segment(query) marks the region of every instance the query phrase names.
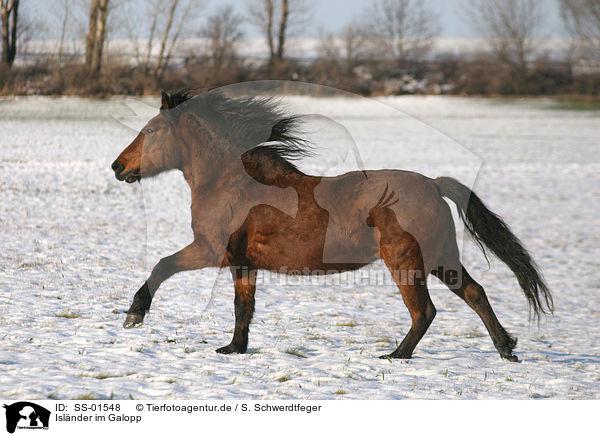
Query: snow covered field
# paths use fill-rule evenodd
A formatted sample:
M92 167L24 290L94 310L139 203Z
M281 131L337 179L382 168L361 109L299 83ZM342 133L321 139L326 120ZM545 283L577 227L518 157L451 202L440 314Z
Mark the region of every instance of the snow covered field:
M320 144L319 155L300 164L306 172L333 174L356 168L360 159L366 168L391 167L418 170L430 176L450 175L470 184L491 209L505 218L543 269L555 298L556 314L537 325L528 321L527 303L510 271L494 258L489 269L478 247L465 240L462 258L474 277L483 284L501 323L520 340L515 351L522 361L511 363L501 360L479 318L451 292L434 282L430 294L439 313L410 361L386 361L376 357L395 348L411 324L396 288L388 285L353 285L350 276L337 276L326 284L304 279L263 275L259 289L248 355L220 356L213 350L229 342L233 325L233 288L227 271L208 270L181 274L163 284L141 329L124 330L121 326L133 295L158 259L186 245L190 240L188 194L180 174L168 174L134 185L118 183L109 165L136 134L121 117L144 108L143 103L122 99L96 101L74 98L37 98L0 99L0 397L6 398L265 399L471 399L600 399L600 235L600 112L559 110L551 101L502 101L437 97L393 97L375 101L334 98L289 97L286 101L297 112L327 115L334 123L316 117L308 133ZM382 265L375 263L366 272L382 271ZM349 152L353 140L360 154Z

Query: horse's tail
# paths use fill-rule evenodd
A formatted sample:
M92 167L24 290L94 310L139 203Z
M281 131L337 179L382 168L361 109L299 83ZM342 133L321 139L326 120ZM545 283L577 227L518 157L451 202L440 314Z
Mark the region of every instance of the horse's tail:
M458 213L471 237L476 241L485 254L484 244L502 261L510 268L515 275L527 299L535 317L539 318L541 313L552 313L554 309L552 296L537 266L518 238L513 234L508 226L500 217L489 210L477 195L464 185L451 177L439 177L433 181L440 190L441 195L450 199L456 204Z

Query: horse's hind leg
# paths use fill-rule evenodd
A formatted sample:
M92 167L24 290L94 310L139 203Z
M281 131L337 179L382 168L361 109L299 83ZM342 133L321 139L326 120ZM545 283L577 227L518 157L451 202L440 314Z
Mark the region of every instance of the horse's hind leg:
M466 302L480 317L489 333L494 345L501 357L510 361L518 361L517 356L513 355L512 352L518 341L507 333L497 318L489 302L483 287L472 278L458 259L458 249L456 249L448 262L444 263L443 269L432 271L432 273L446 284L449 288L453 292Z
M233 337L231 343L216 350L219 354L245 353L247 349L249 326L254 312L255 302L256 278L257 270L233 266L231 270L234 282L235 294L234 300L235 318L235 325Z
M427 330L436 315L436 310L430 298L426 284L424 264L421 251L418 243L414 237L407 232L402 231L386 233L384 229L380 243L380 254L392 274L410 314L412 322L411 328L401 343L395 351L388 355L381 356L381 358L397 358L406 359L411 358L414 349Z

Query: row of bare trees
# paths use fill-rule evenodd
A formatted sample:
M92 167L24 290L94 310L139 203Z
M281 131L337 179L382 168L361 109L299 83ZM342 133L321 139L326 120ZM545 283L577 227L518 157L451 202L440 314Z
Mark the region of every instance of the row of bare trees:
M492 53L498 61L509 69L516 83L517 88L523 87L529 73L529 65L539 45L544 16L543 3L538 0L470 0L464 12L477 29L479 34L485 37L488 46Z
M387 59L403 62L422 59L429 53L440 30L439 17L432 5L420 0L377 0L367 9L360 20L349 23L337 35L327 34L320 45L323 58L336 59L344 63L346 71L370 58ZM537 0L464 0L458 3L458 14L464 22L473 28L497 63L510 72L517 91L533 73L534 60L543 50L543 41L548 35L546 24L548 3ZM566 28L572 37L574 44L569 53L576 53L579 59L600 59L600 0L557 0Z
M193 13L200 5L200 0L149 0L143 3L130 1L120 2L105 0L90 0L89 25L86 38L85 65L87 72L98 73L102 67L103 57L103 47L107 44L108 14L117 15L116 25L124 28L133 46L136 61L143 71L156 79L160 79L167 68L178 42L186 30L186 24L190 24ZM64 27L69 13L65 12L60 46L62 47ZM159 48L153 59L153 50L156 42ZM66 10L71 0L63 0Z
M245 7L235 9L229 5L222 5L198 24L198 20L208 0L149 0L142 2L130 0L61 0L56 22L51 28L53 35L60 34L55 61L59 74L65 61L65 40L70 28L79 26L81 39L85 40L84 69L86 76L93 79L101 72L112 33L125 33L133 48L137 72L160 82L176 54L202 62L202 67L216 74L231 68L237 62L246 23L259 30L268 49L267 76L286 62L290 37L299 34L310 25L316 6L315 0L248 0ZM365 10L336 34L321 32L319 51L320 58L335 63L344 74L351 75L356 67L365 63L377 64L384 69L426 59L440 33L440 17L430 0L375 0L365 3ZM497 63L510 73L518 88L530 77L534 58L540 53L542 37L548 36L544 29L548 3L537 0L463 0L455 2L464 22L476 31ZM600 57L600 0L557 0L567 30L578 45L568 52L583 57ZM2 27L2 64L10 68L17 54L21 22L20 7L29 0L0 0L0 15ZM186 40L201 38L200 46L185 48Z

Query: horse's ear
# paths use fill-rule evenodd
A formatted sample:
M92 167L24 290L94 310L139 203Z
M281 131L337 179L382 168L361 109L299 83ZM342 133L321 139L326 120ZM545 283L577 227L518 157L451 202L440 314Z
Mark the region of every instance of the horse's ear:
M163 91L161 91L161 109L167 110L168 108L169 110L169 95Z

